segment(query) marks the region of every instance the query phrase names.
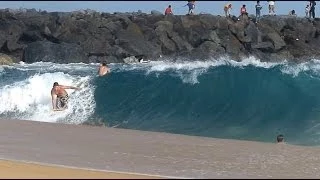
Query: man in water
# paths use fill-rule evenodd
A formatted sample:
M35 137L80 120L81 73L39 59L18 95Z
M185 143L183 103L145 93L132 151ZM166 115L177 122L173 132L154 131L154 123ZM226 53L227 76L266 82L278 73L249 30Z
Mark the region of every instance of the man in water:
M277 136L277 143L284 143L284 136L281 134Z
M108 67L105 62L103 62L100 64L99 71L98 72L99 76L104 76L105 74L110 73L110 69Z
M53 110L56 111L63 110L67 108L67 105L69 97L68 94L65 89L72 89L79 90L80 88L69 86L59 85L58 82L54 82L53 87L51 91L52 101Z

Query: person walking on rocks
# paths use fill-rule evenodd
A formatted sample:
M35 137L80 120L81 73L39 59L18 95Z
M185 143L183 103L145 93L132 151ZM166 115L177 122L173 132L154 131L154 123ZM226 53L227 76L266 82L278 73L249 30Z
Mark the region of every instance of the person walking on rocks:
M230 11L232 8L232 4L231 3L227 3L224 7L225 16L228 17L230 17Z
M260 1L257 1L257 4L255 5L256 11L256 23L258 23L260 19L261 15L261 11L262 7L260 4Z
M171 15L169 14L173 15L172 8L171 10L171 5L170 5L166 8L165 13L165 15Z
M268 1L269 5L269 15L275 15L275 9L274 11L275 7L275 1Z
M187 6L189 7L188 15L190 15L194 14L195 5L195 1L188 1L188 4L184 5Z
M290 12L289 10L289 16L297 16L295 12L295 10L291 10Z
M242 19L245 14L247 17L248 14L246 9L246 5L243 5L240 10L241 18L242 16Z
M314 1L310 1L310 11L309 16L311 19L311 16L314 20L315 16L315 8L316 2Z
M305 9L305 12L307 19L310 15L310 8L309 4L308 4Z

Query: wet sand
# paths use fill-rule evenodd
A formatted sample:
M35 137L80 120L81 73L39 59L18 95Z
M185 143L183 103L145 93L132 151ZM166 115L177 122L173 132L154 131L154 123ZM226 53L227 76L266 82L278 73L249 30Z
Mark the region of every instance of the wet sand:
M188 178L320 178L320 148L316 147L292 146L294 145L230 140L160 133L79 125L72 125L15 120L0 120L0 159L20 160L99 170L147 174L154 176Z
M87 178L102 179L159 179L159 177L155 177L144 175L131 174L111 172L105 172L101 171L89 170L74 168L45 165L41 165L37 163L28 163L16 161L0 160L0 178L65 178L76 179L74 178L81 179Z

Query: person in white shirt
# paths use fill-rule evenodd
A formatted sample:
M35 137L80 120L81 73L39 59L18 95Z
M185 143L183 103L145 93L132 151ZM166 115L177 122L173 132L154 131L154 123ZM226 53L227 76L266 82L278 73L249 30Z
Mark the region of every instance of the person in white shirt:
M228 17L230 17L230 11L232 8L232 4L231 3L227 3L224 7L225 16Z
M309 17L310 8L309 4L308 4L305 9L306 18L307 17Z
M269 5L269 15L275 15L274 4L275 6L275 1L268 1Z

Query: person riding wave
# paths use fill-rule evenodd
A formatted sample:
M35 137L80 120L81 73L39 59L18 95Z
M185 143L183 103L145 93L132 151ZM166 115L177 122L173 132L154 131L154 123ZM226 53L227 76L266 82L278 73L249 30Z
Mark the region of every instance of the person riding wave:
M72 89L79 90L80 88L69 86L59 85L58 82L54 82L53 87L51 91L52 101L52 106L54 111L61 110L63 110L67 108L68 101L69 97L68 94L65 89Z

